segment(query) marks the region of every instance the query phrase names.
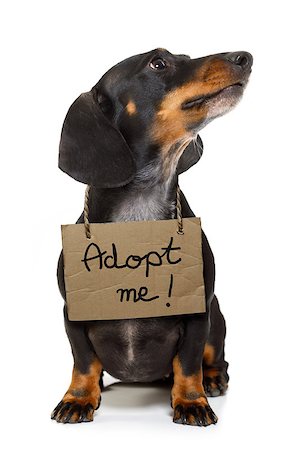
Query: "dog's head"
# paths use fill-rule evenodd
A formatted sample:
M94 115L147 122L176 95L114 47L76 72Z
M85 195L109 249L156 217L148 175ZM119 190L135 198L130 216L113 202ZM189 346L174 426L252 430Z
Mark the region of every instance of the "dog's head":
M156 50L129 58L110 69L90 91L79 96L71 106L67 114L63 127L60 144L59 167L78 181L100 187L118 187L129 183L139 171L154 164L158 167L162 178L169 178L176 170L180 173L186 170L198 161L202 154L202 141L197 134L207 123L231 110L240 100L251 72L252 56L245 52L223 53L196 59L192 59L185 55L174 55L163 49Z

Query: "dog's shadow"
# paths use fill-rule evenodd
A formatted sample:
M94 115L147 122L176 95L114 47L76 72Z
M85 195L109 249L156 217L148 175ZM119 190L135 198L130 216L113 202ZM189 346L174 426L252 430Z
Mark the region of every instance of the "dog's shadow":
M146 383L131 382L125 383L114 379L107 383L104 377L104 387L102 391L103 393L102 399L106 406L113 408L137 408L147 406L165 406L170 404L170 398L172 383L168 381L158 381Z
M154 408L156 412L164 410L166 415L173 416L173 413L170 402L171 398L171 391L173 383L173 378L146 383L135 382L129 383L122 382L113 378L106 374L104 377L104 387L102 390L102 401L106 408L116 410L127 410L144 409L145 407L153 413ZM226 394L225 396L215 397L216 398L209 397L209 402L210 404L217 414L221 414L226 402Z

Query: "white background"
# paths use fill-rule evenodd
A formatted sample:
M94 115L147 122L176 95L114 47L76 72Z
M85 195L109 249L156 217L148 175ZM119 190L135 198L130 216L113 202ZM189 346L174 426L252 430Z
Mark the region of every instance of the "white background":
M299 24L295 1L169 1L134 2L130 1L14 1L1 2L1 191L2 201L1 261L2 265L1 378L1 439L6 441L5 448L103 448L151 448L155 446L194 448L299 448L297 425L299 413L299 142ZM102 404L92 424L62 425L50 420L50 413L67 388L71 377L72 358L63 325L62 312L63 303L56 286L56 264L60 249L60 223L74 223L81 213L84 187L57 169L58 146L61 126L68 107L80 93L89 90L106 70L123 58L163 46L175 53L186 53L194 57L227 51L246 50L254 54L253 74L243 100L233 112L209 125L201 134L204 142L204 154L201 161L181 178L181 186L194 212L202 217L203 225L215 255L217 272L216 291L226 318L228 331L226 356L230 364L230 388L226 397L211 400L211 405L219 417L219 423L206 429L172 424L168 390L149 386L115 384L103 394ZM107 384L115 381L106 376Z

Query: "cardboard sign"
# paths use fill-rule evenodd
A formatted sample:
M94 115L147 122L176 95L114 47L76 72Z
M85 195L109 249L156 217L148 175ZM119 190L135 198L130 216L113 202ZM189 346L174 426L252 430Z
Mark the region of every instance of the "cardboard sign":
M63 252L68 315L69 319L75 321L152 317L205 312L205 296L203 274L201 227L199 218L183 218L184 235L177 234L177 220L141 221L90 224L92 239L86 239L84 224L62 225Z

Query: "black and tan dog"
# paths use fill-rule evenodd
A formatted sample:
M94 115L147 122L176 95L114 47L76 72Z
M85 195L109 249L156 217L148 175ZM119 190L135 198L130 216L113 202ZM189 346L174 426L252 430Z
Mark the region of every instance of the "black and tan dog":
M153 51L129 58L110 69L89 92L81 95L71 106L65 119L60 143L59 168L77 180L90 185L90 222L104 222L169 219L175 217L175 204L178 175L196 163L202 155L202 143L197 134L208 122L232 109L241 97L251 72L252 56L247 52L224 53L196 59L183 55L174 55L163 49ZM207 313L153 318L76 322L69 321L65 307L65 325L74 358L74 368L70 387L51 415L57 422L72 423L91 421L95 410L100 404L103 370L125 382L149 382L172 375L171 404L174 410L174 423L204 426L215 423L218 419L208 404L207 396L224 395L228 384L227 363L224 358L225 323L214 292L214 258L206 238L203 233L204 273ZM58 279L61 295L65 298L63 258L61 254L58 266ZM182 193L183 217L195 216ZM84 222L82 214L77 223Z

